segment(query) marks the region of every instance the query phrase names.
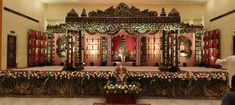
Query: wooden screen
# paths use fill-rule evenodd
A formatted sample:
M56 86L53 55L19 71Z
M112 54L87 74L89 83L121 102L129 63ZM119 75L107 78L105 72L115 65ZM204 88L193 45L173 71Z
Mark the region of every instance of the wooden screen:
M160 46L161 42L160 38L161 36L160 34L157 34L153 35L147 35L146 37L146 41L145 39L146 43L146 65L155 65L157 62L160 66L161 55Z
M85 64L88 65L92 65L90 66L95 65L101 65L101 60L102 58L101 53L101 49L102 35L97 34L95 35L90 35L87 33L86 32L84 38L85 44L85 48L84 46L85 54Z

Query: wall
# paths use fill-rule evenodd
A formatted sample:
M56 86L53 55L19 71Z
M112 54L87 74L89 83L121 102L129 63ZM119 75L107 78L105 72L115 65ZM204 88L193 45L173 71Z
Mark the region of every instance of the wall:
M39 23L35 22L20 16L14 14L7 11L3 10L3 16L2 14L3 20L3 24L2 22L3 27L2 42L2 58L1 58L3 62L2 63L1 70L5 70L6 69L7 57L7 35L14 35L17 37L16 56L17 67L21 68L23 67L27 67L27 38L29 29L37 30L38 31L42 31L44 30L45 22L45 15L44 15L46 7L45 6L45 5L38 0L18 0L16 3L16 0L3 0L3 6L11 9L31 17L35 19L39 20ZM11 31L15 31L15 33L13 34L9 32Z
M214 21L212 22L208 21L211 19L218 16L228 12L234 9L235 9L235 0L208 0L206 4L205 2L204 8L205 14L205 26L206 30L210 30L219 29L220 31L221 38L220 42L221 50L221 57L224 58L232 55L233 45L232 38L234 34L233 33L235 30L235 20L234 22L235 17L235 13L232 14Z
M73 8L74 8L76 12L80 15L82 11L83 8L85 8L87 13L92 11L96 11L97 9L104 10L110 7L111 6L115 7L119 4L98 4L94 5L94 4L89 5L85 4L49 4L51 5L47 5L47 10L46 12L47 16L47 20L48 24L57 24L63 22L64 22L66 16L69 11ZM161 11L161 8L165 8L166 12L169 13L169 12L172 8L176 8L179 11L183 21L191 23L200 24L202 24L203 14L203 5L201 4L178 4L172 5L168 4L154 5L147 5L135 4L137 5L132 5L142 10L147 9L157 11L159 15ZM132 4L128 5L131 6Z
M2 15L3 5L2 7L3 3L2 0L0 0L0 71L1 69L2 65L1 67L2 57L1 53L2 51L2 46L1 48L2 44Z

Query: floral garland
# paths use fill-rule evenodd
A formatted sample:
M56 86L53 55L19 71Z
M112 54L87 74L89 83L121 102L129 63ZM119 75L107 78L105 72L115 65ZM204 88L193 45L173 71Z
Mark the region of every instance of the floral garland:
M57 72L51 72L33 71L0 71L0 77L3 78L15 78L13 79L21 78L25 78L30 79L34 78L38 79L43 78L48 78L48 77L56 79L71 79L82 78L87 77L87 79L94 78L101 78L108 79L112 78L116 76L114 72L110 71L98 71L100 72L94 71L81 71L69 72L65 71ZM163 72L157 71L155 72L126 72L127 75L130 79L130 77L139 78L149 78L168 79L173 79L190 80L194 80L205 79L210 80L214 79L217 80L221 80L226 81L228 74L225 72L174 72L176 73L168 72Z

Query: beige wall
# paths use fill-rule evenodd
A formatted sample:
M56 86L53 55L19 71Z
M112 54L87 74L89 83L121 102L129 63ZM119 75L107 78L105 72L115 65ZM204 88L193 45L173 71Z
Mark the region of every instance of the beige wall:
M47 20L48 24L57 24L63 22L67 14L73 7L80 16L81 13L83 8L85 8L87 13L91 11L95 11L98 9L103 10L112 6L116 7L119 4L110 4L112 5L104 4L97 5L77 4L50 4L52 5L47 5L47 12L46 10ZM176 8L179 11L183 21L196 24L202 24L203 15L203 5L197 4L188 4L166 5L142 5L138 4L140 5L133 5L134 6L142 10L147 9L157 11L159 15L161 11L161 8L165 8L166 12L168 13L172 8ZM130 7L132 4L129 4Z
M0 71L1 69L2 55L1 56L2 48L2 15L3 5L2 7L3 3L2 0L0 0Z
M232 37L234 35L233 33L235 30L235 13L232 14L214 21L212 22L208 21L211 19L217 16L221 15L230 11L234 9L235 9L235 0L208 0L206 4L204 5L205 13L205 26L206 30L220 29L221 39L220 43L221 45L221 57L224 58L232 55L233 46Z
M6 69L7 57L7 35L14 35L17 37L16 59L18 66L19 67L27 67L27 38L29 29L38 30L38 31L42 31L44 30L45 22L45 14L44 16L45 10L45 5L38 0L3 0L3 6L11 9L24 14L33 18L39 20L39 23L35 22L25 18L3 10L3 16L2 14L3 20L3 25L2 23L3 28L2 41L2 58L1 58L3 62L2 63L1 69L4 70ZM10 31L15 31L15 33L13 34L10 33Z

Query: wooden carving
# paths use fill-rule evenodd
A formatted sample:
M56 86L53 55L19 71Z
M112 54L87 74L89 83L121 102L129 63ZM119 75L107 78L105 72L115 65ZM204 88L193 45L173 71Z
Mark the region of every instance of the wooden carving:
M93 11L88 13L88 16L91 17L149 17L156 16L158 15L156 11L149 11L148 9L141 11L139 11L141 10L137 8L133 6L132 5L129 9L129 6L124 3L120 3L116 8L112 7L109 8L104 11L100 10L97 10L97 12Z
M157 15L159 14L155 11L151 11L147 9L141 11L141 10L133 6L130 7L124 3L120 3L116 8L112 7L112 6L108 8L103 11L102 10L92 11L87 14L85 9L83 9L81 16L80 18L74 9L72 9L68 14L67 12L66 22L73 23L73 22L86 23L129 23L180 23L180 17L179 12L175 9L173 8L167 17L166 15L164 7L161 12L160 16Z

